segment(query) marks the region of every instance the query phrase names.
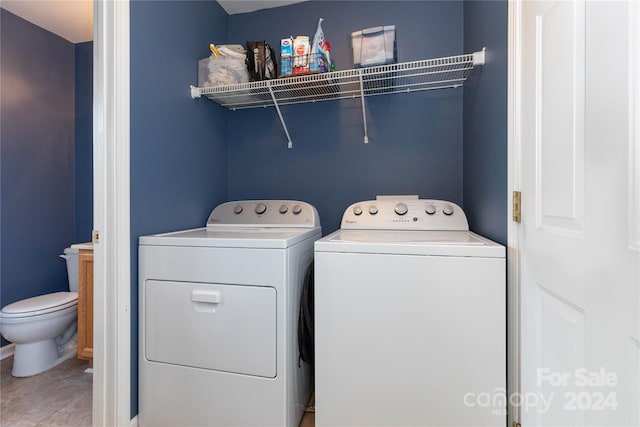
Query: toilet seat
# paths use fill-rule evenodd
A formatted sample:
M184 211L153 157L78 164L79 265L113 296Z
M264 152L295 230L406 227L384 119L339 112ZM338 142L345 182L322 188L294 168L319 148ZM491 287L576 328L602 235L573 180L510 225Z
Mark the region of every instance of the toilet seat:
M25 299L8 305L1 310L0 317L5 318L16 318L37 316L55 312L77 305L77 300L78 296L77 292L56 292L53 293Z

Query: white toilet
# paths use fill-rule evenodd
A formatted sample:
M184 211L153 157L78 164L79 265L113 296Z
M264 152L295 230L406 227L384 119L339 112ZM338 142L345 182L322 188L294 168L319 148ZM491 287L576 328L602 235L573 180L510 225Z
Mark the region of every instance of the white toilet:
M24 377L33 375L43 372L76 355L76 337L78 285L78 250L85 248L92 249L91 243L74 245L64 250L64 255L59 255L66 260L69 285L70 292L57 292L17 301L4 307L0 312L0 332L4 338L15 344L12 375L16 377Z

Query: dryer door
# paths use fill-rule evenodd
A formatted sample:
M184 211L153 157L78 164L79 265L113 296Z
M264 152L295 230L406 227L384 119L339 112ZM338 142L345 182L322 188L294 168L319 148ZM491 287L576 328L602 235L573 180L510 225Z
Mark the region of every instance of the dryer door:
M276 290L271 287L247 286L163 281L147 280L144 286L144 334L145 356L149 361L272 378L276 376Z

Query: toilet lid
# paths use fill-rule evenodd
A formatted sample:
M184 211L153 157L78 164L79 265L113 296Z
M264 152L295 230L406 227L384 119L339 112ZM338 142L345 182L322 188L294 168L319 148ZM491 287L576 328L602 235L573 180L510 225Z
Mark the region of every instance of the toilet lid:
M75 292L58 292L47 294L18 301L8 305L2 309L2 316L5 317L31 316L61 310L76 305L78 294Z

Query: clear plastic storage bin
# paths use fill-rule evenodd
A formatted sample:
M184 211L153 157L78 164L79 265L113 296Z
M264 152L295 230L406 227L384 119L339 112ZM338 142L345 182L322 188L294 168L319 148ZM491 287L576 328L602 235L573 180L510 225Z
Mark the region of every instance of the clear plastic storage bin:
M351 33L355 67L363 67L390 64L397 62L395 42L395 25L382 26L365 29Z
M231 85L249 82L249 76L244 59L230 56L223 56L217 57L213 55L198 61L198 87L222 86Z

